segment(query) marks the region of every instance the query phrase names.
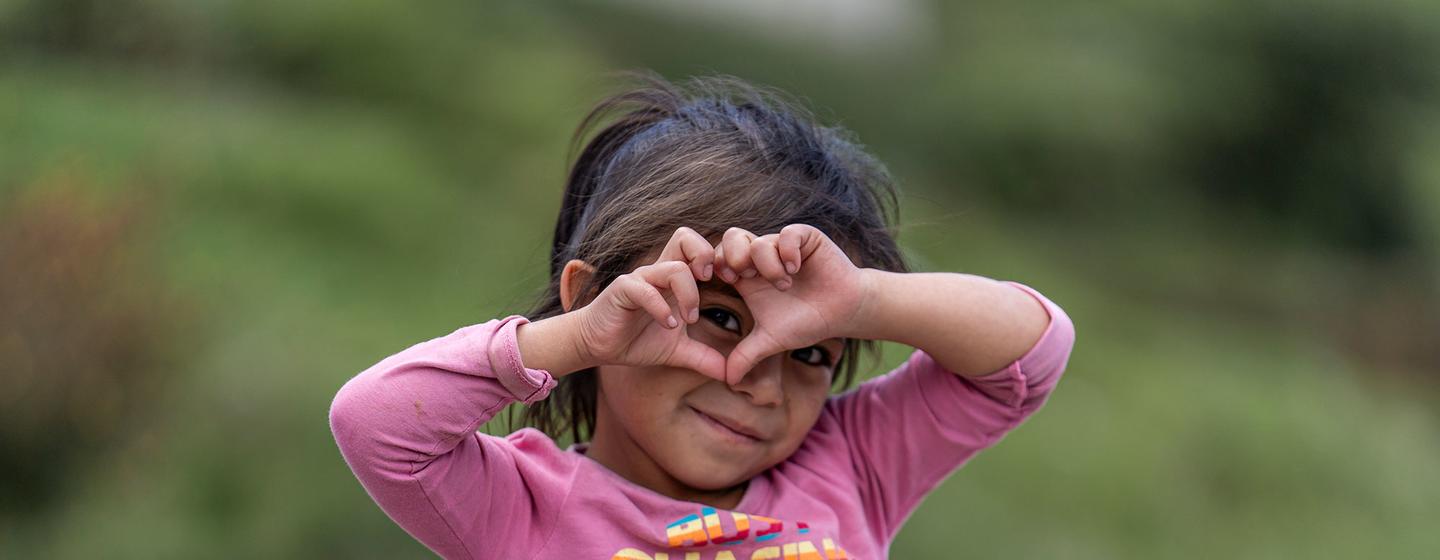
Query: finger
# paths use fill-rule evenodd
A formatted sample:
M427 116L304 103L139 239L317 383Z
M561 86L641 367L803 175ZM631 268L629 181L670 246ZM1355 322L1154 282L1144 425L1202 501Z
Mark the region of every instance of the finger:
M668 361L670 365L691 369L706 376L724 382L726 378L726 358L716 349L688 337L682 337Z
M631 310L644 310L658 323L668 328L677 328L679 324L672 312L670 305L659 291L651 282L632 273L620 277L614 282L621 288L617 302L621 308Z
M791 286L791 281L782 263L778 249L775 244L775 235L767 235L756 239L750 244L752 264L761 276L775 285L777 289L784 290Z
M725 232L721 243L726 265L729 269L744 277L753 277L755 273L751 266L749 244L756 237L747 230L732 227Z
M725 281L732 284L737 281L738 277L728 266L723 254L723 244L716 246L714 260L716 273Z
M739 383L749 371L753 369L758 363L767 357L783 350L774 343L773 339L763 332L758 330L752 332L738 343L729 353L726 365L725 377L728 384L733 385Z
M642 266L635 269L632 274L637 276L658 288L667 288L667 276L679 273L686 273L689 269L688 264L682 261L670 260Z
M694 277L704 281L709 280L713 272L714 249L706 239L693 229L682 226L675 231L656 262L673 260L687 262Z
M777 245L780 256L788 273L793 275L799 271L802 261L801 246L805 238L806 228L811 227L800 224L791 224L782 229L778 237Z
M692 324L698 321L698 315L699 297L697 284L690 268L686 267L668 274L665 279L668 288L675 298L679 311L680 316L687 324Z
M691 323L698 319L698 307L699 301L698 288L689 266L682 261L664 261L637 269L637 273L654 287L661 291L662 297L668 297L667 292L673 295L676 309L675 314L680 320Z

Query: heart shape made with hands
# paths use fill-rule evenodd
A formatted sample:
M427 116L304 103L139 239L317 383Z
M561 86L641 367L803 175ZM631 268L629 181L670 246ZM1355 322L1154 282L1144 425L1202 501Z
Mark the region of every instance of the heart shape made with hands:
M724 358L724 381L731 385L739 383L748 372L768 356L788 350L808 347L830 338L843 338L852 333L868 289L864 274L835 243L819 229L805 224L791 224L777 233L760 236L739 228L730 228L715 246L689 228L678 228L656 262L677 261L686 263L694 280L709 281L714 274L734 286L750 310L755 325ZM698 316L698 297L685 297L681 290L675 290L679 317ZM706 345L697 343L676 348L681 352L718 352ZM700 356L691 356L683 361L700 364L705 359Z

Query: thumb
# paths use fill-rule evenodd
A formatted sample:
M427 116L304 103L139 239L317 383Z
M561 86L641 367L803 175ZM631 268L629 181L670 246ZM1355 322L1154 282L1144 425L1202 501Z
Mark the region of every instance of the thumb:
M747 373L757 365L760 361L773 354L783 350L768 333L762 330L756 329L744 338L731 350L725 365L725 379L730 386L739 383Z
M675 366L691 369L706 376L722 381L726 378L726 357L710 346L692 339L687 336L682 336L673 351L669 363Z

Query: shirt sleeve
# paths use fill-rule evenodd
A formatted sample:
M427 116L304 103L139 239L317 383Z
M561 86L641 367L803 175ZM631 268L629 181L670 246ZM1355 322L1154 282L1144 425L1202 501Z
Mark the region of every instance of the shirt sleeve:
M979 377L965 377L946 370L925 352L916 349L903 365L826 402L826 414L838 425L837 436L844 439L866 510L866 520L873 532L889 542L923 498L947 476L981 450L990 447L1043 405L1064 371L1074 343L1074 327L1068 315L1057 305L1027 285L1006 281L1042 302L1051 320L1039 339L1025 354L1001 369Z
M377 363L349 380L336 394L329 412L329 423L342 456L366 491L389 517L420 542L445 558L516 558L506 547L542 542L546 516L557 511L566 494L565 481L558 478L552 465L536 464L543 453L526 454L524 447L539 438L499 437L477 433L476 429L512 401L530 403L546 397L556 381L547 371L522 366L514 329L528 320L514 315L459 329L448 335L418 343Z

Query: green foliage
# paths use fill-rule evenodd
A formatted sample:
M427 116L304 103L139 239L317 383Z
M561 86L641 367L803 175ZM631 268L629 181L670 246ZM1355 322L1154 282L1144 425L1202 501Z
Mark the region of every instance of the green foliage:
M1065 307L1077 324L1077 348L1054 399L1025 425L956 473L911 519L892 553L903 558L998 555L1047 558L1196 557L1419 557L1440 548L1440 455L1433 334L1440 331L1440 197L1436 8L1429 3L1003 3L925 5L912 39L892 48L828 48L798 34L764 35L753 22L677 18L619 3L525 4L130 0L118 1L0 1L0 216L34 215L22 203L67 177L69 204L102 215L139 207L138 235L113 235L114 251L142 264L121 293L93 280L80 297L30 288L9 293L64 317L107 320L112 332L167 333L110 344L17 345L0 339L0 392L15 388L18 357L116 347L139 357L118 367L45 359L29 372L99 391L96 374L141 388L142 410L114 409L102 435L42 427L63 454L6 441L5 454L56 468L23 503L0 503L0 557L424 557L426 552L371 503L333 447L324 412L344 380L404 346L527 307L546 279L545 259L572 127L606 88L605 70L646 65L674 77L711 71L735 74L809 98L820 114L851 128L893 167L906 193L902 242L920 269L961 271L1026 282ZM62 409L58 397L7 391L0 420L13 427ZM80 271L86 241L45 248L17 235ZM0 262L6 285L17 285L19 261ZM882 362L896 366L907 350L890 344ZM137 301L155 316L131 320Z

